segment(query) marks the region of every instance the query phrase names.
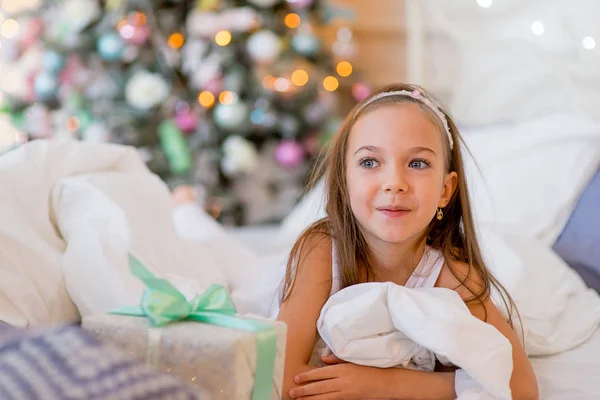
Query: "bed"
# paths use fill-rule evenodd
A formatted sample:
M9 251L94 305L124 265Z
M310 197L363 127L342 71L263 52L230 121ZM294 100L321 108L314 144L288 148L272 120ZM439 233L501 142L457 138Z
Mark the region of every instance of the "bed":
M600 52L596 45L600 40L600 29L593 19L600 11L599 2L583 1L567 2L557 1L480 1L406 0L408 81L422 84L446 103L465 131L479 131L483 136L493 130L500 137L516 130L523 137L540 128L531 122L560 114L578 115L583 119L596 118L600 109L600 83L595 73L600 65ZM572 174L573 181L561 185L560 177L555 183L560 192L569 192L562 202L549 205L548 211L555 219L543 228L530 232L556 251L585 278L589 286L596 287L600 274L597 252L600 236L589 231L600 221L600 213L595 205L600 197L599 158L600 141L597 136L588 143L593 152L582 160L579 173ZM558 355L531 358L539 381L541 398L547 400L600 399L600 329L581 345ZM564 136L561 143L568 145L580 139L576 127L571 136ZM575 126L565 121L557 121L566 132ZM547 142L539 140L535 148L539 149L552 140L551 133ZM566 159L559 152L545 161ZM473 140L494 143L495 136ZM541 191L529 194L536 200L542 199ZM501 224L503 214L499 212L494 223ZM527 180L534 187L541 178ZM522 205L513 203L512 211Z
M540 398L546 400L580 400L597 399L600 394L600 356L600 330L597 330L587 342L569 351L557 355L545 357L535 357L531 359L540 387Z
M447 105L458 122L484 178L485 191L472 193L477 203L476 218L495 229L519 233L532 238L548 253L551 248L580 273L591 288L600 276L600 269L583 273L580 260L597 269L600 237L589 228L600 218L597 207L600 190L600 123L593 118L600 114L600 82L594 74L600 66L600 51L590 49L590 36L600 40L600 29L589 17L600 13L600 3L577 1L578 7L558 1L531 1L526 4L518 0L490 1L459 0L451 2L443 0L405 0L408 82L424 85ZM600 399L600 328L584 334L587 340L575 347L564 345L569 350L552 355L530 357L540 384L540 398L546 400ZM282 236L289 240L315 215L303 201L281 226L243 227L232 232L238 239L259 254L266 254L277 248ZM588 298L569 311L586 318L597 312L597 299L591 289ZM539 273L529 279L549 278L543 275L544 265L535 265ZM547 287L544 296L552 297L553 293ZM561 266L556 262L557 271L565 266L561 259ZM540 166L544 166L547 174L540 174ZM574 274L565 279L580 279ZM515 191L521 192L523 196L514 196ZM476 182L482 177L470 176Z

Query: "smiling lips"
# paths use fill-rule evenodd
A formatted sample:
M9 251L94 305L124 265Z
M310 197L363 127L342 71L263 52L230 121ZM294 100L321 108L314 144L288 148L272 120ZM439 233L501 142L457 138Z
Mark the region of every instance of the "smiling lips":
M400 206L396 206L390 205L388 206L378 207L377 210L387 216L392 217L401 217L409 213L410 209Z

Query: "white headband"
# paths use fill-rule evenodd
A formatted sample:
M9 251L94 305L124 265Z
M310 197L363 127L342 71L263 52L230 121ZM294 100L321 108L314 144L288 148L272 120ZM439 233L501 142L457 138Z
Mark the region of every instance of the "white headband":
M447 119L445 115L436 104L426 97L421 95L419 90L416 89L412 91L405 90L382 92L372 97L357 110L357 113L368 105L382 98L393 96L408 96L418 100L429 108L438 116L444 127L448 139L450 150L453 150L453 141Z

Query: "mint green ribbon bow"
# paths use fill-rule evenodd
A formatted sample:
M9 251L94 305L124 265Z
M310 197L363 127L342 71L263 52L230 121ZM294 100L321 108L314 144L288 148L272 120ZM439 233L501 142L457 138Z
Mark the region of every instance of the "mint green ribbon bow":
M142 280L146 286L140 306L124 307L111 311L112 314L146 317L151 321L152 326L159 327L175 322L185 320L198 322L251 332L255 334L257 346L257 359L252 400L262 400L271 398L272 383L276 354L276 333L274 328L269 324L255 320L245 319L234 316L237 312L234 305L225 288L220 285L212 285L203 293L189 301L173 286L166 280L157 278L134 257L129 255L130 269L133 275Z

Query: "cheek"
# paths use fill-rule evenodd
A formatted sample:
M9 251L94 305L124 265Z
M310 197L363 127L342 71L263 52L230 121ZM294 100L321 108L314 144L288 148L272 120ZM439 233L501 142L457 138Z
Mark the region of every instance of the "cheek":
M347 174L347 186L351 205L354 210L365 206L377 193L379 186L376 180L371 176L370 178L369 174L361 173L363 171L349 171Z
M437 208L440 199L442 195L443 189L443 184L442 180L432 178L422 182L417 186L416 190L418 194L420 206L424 211L428 212Z

